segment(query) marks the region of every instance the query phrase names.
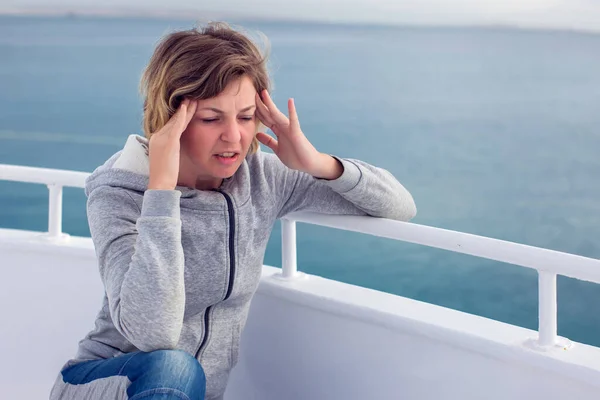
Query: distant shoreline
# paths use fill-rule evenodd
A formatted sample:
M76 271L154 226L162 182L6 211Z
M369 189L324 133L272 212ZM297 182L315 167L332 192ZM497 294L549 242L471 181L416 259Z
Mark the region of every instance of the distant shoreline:
M584 29L576 29L564 27L544 27L522 26L515 24L447 24L443 25L425 24L391 23L381 23L365 21L322 20L318 19L304 19L278 16L268 17L246 14L226 12L204 11L196 9L192 10L172 10L168 11L131 9L80 9L74 10L64 9L28 8L26 9L0 9L0 17L47 17L71 19L84 18L117 18L198 21L217 21L272 22L320 25L321 26L332 25L336 26L373 27L396 29L426 29L449 30L472 29L497 30L508 30L530 32L551 33L556 32L589 35L600 35L600 30Z
M60 8L48 9L41 7L36 8L8 9L0 9L0 16L27 16L50 17L91 17L138 18L191 19L189 15L205 15L211 18L217 17L220 18L227 17L229 18L233 17L237 18L242 17L231 13L223 13L207 12L200 10L194 10L164 11L148 9L101 8L79 9Z

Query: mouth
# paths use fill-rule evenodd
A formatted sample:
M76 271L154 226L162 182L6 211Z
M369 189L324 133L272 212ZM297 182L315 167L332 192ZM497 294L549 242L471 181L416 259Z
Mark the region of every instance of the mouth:
M236 152L225 152L223 153L219 153L214 155L215 158L221 163L225 165L229 165L235 163L238 159L240 154Z

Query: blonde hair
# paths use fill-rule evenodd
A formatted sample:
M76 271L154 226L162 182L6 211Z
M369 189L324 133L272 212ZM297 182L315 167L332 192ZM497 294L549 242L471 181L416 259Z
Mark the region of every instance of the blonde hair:
M140 91L144 98L143 115L143 128L145 136L149 138L166 124L186 97L198 100L211 98L220 94L229 83L245 76L250 78L258 92L271 87L266 64L268 56L268 49L265 42L265 48L262 53L255 43L242 33L223 22L208 23L204 28L196 28L171 33L161 39L143 73L140 84ZM248 153L253 154L258 148L258 141L254 137Z

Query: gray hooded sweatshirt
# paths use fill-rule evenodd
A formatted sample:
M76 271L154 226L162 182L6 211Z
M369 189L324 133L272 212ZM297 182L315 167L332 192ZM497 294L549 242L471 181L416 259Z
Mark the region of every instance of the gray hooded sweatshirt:
M230 372L237 362L240 337L252 299L260 279L264 253L275 221L291 212L304 211L343 215L365 215L408 221L417 213L411 194L387 171L357 160L336 158L343 164L344 172L338 179L327 181L288 168L273 154L259 151L247 157L233 176L224 180L220 188L210 191L177 186L176 190L147 190L149 169L147 139L131 134L124 148L93 172L86 182L88 220L105 294L102 308L97 316L95 328L79 342L78 353L65 366L88 360L109 358L131 352L164 349L180 349L194 355L203 367L207 381L206 399L220 398L224 392ZM59 378L56 385L65 384ZM63 391L56 387L54 393Z

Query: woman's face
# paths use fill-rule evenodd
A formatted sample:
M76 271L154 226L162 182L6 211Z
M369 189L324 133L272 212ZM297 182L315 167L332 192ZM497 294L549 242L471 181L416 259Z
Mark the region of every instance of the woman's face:
M213 98L197 101L196 113L181 136L181 151L180 184L201 189L217 188L223 179L232 176L242 163L255 135L258 121L255 116L256 103L255 98L256 90L250 78L244 76L239 79L230 83L221 94Z

